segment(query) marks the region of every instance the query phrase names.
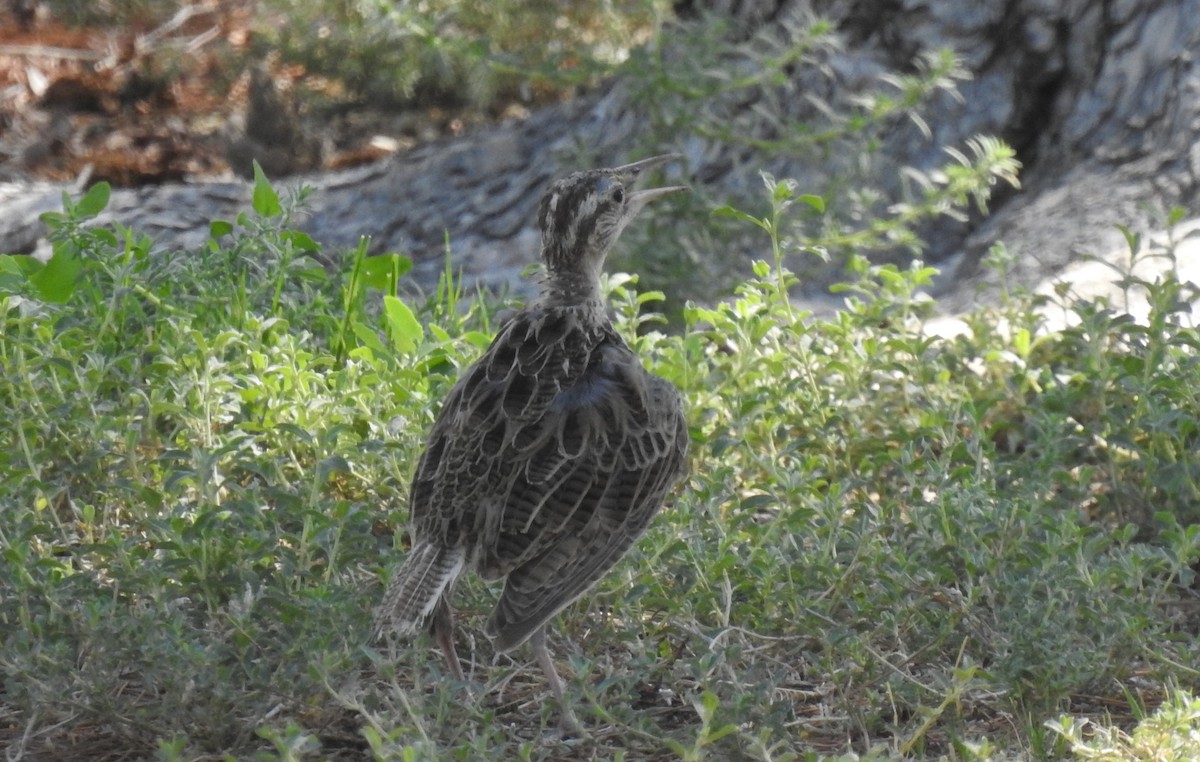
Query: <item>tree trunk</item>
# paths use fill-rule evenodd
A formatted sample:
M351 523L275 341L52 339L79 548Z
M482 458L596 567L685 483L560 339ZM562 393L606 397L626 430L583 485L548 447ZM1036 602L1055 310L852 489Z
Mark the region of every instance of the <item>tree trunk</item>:
M413 256L417 281L431 285L443 267L444 238L448 234L455 264L475 283L511 286L539 248L532 220L538 197L551 179L575 168L614 163L654 151L679 150L697 196L714 204L762 197L759 170L799 180L803 191L820 193L824 180L846 174L845 156L760 149L783 125L822 119L822 107L848 104L889 72L909 72L921 53L947 46L957 51L973 78L960 84L961 101L946 93L935 96L927 135L915 122L898 122L881 134L882 146L862 180L902 196L905 166L928 172L946 162L946 147L961 148L973 134L999 135L1015 148L1024 166L1021 189L994 197L989 216L978 215L963 223L945 219L923 229L926 258L941 264L945 274L939 286L949 306L966 305L981 257L1000 239L1017 255L1013 276L1031 284L1082 255L1117 248L1121 240L1114 224L1153 225L1148 207L1195 206L1200 165L1200 76L1195 51L1200 51L1200 0L990 0L877 0L797 2L712 1L677 5L683 27L668 31L662 49L649 53L646 61L687 63L693 52L669 41L704 13L723 13L738 23L727 33L750 51L794 33L815 13L833 20L842 42L790 70L790 80L714 95L689 114L664 117L636 79L625 76L573 100L477 133L418 147L379 165L295 179L315 187L303 227L330 251L352 247L361 235L372 236L372 251L400 251ZM107 217L146 231L163 247L187 248L204 242L212 218L229 218L248 206L249 192L241 183L202 183L114 191ZM42 232L36 213L58 207L61 188L20 184L0 186L0 250L31 252ZM692 225L677 255L729 261L728 246L704 235L704 225ZM732 124L732 141L698 128L707 119ZM761 242L727 244L760 257ZM735 71L751 58L732 60Z

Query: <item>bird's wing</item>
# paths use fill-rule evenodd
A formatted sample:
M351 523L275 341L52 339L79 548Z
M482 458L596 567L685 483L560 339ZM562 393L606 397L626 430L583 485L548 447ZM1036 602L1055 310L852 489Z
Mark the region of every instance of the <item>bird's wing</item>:
M590 587L617 562L645 530L672 484L682 472L688 438L679 396L671 385L646 373L624 346L608 352L582 385L562 393L550 407L511 480L504 513L489 560L507 577L505 589L488 625L501 650L519 646L536 629Z
M429 434L414 476L410 497L410 512L416 536L442 546L484 546L497 530L502 511L498 504L508 493L522 450L543 426L553 424L544 416L560 391L586 372L586 356L599 341L595 333L586 331L569 315L548 315L524 312L507 322L483 356L465 371L448 395Z
M412 503L415 537L442 547L464 547L484 578L509 577L492 625L500 643L519 644L537 627L589 587L624 554L649 523L667 491L681 472L688 443L680 396L670 384L649 374L611 328L582 325L565 314L524 316L509 323L482 358L466 371L449 395L430 434L413 482Z

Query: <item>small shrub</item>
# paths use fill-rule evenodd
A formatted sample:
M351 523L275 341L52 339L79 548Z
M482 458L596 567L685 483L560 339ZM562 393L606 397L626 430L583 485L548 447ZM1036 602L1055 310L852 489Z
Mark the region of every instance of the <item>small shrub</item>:
M1068 716L1047 722L1047 727L1067 741L1075 758L1081 760L1100 760L1106 762L1149 760L1168 762L1182 762L1200 757L1200 702L1184 691L1173 691L1152 715L1142 718L1130 734L1118 728Z
M265 23L263 32L284 59L302 64L311 75L341 83L348 98L383 106L459 108L501 111L506 105L549 97L610 71L631 46L654 34L667 7L660 0L626 0L596 8L583 4L501 2L469 3L453 0L412 4L392 4L362 0L318 3L274 0L268 5L286 19L286 23Z
M999 309L967 316L971 331L953 340L927 336L929 268L850 260L844 312L819 320L790 303L788 216L822 210L827 201L769 179L769 214L722 213L768 234L770 252L727 302L685 307L683 331L667 334L652 311L663 296L618 273L606 279L619 328L650 366L684 391L693 441L691 474L635 551L559 622L554 651L571 664L570 689L597 735L580 752L602 758L818 758L823 752L874 757L1048 755L1068 743L1045 726L1088 695L1118 706L1162 683L1194 688L1199 654L1193 604L1200 532L1189 511L1191 430L1183 423L1199 381L1174 298L1155 303L1146 330L1081 303L1075 328L1046 334L1030 297L1014 292ZM108 196L101 186L49 217L55 254L45 266L20 257L0 257L0 402L11 436L0 455L0 662L8 748L34 757L73 742L144 756L559 758L574 752L541 736L556 717L541 699L544 686L519 660L493 654L478 626L495 593L473 576L458 591L467 670L485 689L464 695L443 679L422 638L383 654L365 643L378 575L402 547L407 482L439 399L490 337L489 303L465 298L450 269L429 299L399 299L404 258L353 256L340 276L314 266L315 243L287 225L297 198L281 198L259 172L248 213L212 225L213 242L188 256L161 256L136 232L90 224ZM1155 512L1116 511L1115 490L1154 502Z

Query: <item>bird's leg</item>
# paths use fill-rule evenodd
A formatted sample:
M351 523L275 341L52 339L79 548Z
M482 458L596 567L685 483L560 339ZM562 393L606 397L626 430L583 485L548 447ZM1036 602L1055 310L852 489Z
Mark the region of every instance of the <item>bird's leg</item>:
M585 733L565 695L564 684L558 675L546 645L544 627L539 627L530 638L529 642L539 665L543 671L548 682L560 706L560 723L563 730L572 734L581 736Z
M460 682L465 682L465 676L455 646L453 636L453 614L449 604L445 597L441 597L436 605L431 615L430 630L443 654L451 674Z

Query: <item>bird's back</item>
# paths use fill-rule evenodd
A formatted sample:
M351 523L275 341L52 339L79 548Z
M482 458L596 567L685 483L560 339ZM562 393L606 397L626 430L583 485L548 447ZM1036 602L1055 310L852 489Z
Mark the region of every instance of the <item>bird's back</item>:
M505 591L488 626L502 650L519 645L530 633L586 590L628 550L658 509L664 495L682 471L688 441L681 403L674 386L648 373L601 313L591 309L531 307L519 313L506 324L485 354L465 372L448 397L431 432L413 484L411 509L415 542L460 549L485 578L507 577Z

